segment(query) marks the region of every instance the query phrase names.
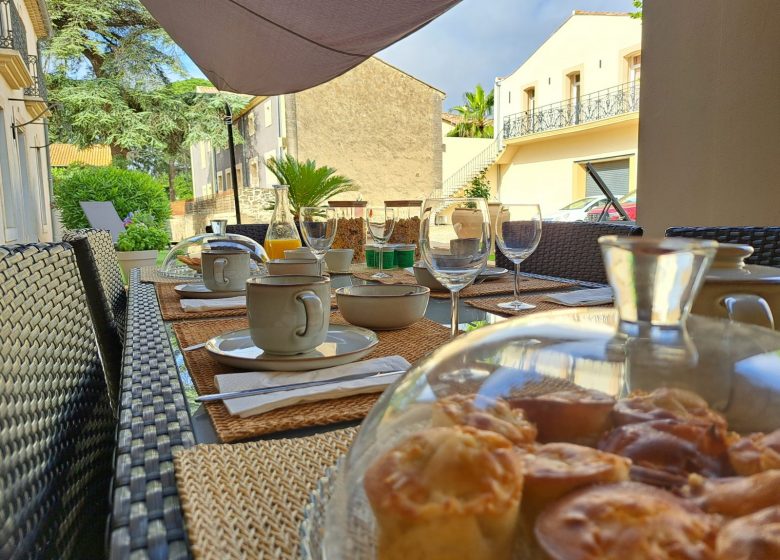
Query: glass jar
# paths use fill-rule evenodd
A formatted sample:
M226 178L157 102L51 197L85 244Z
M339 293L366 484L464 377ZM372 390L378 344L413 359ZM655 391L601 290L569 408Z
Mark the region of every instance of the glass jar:
M367 201L328 201L328 205L337 209L338 218L338 224L335 239L333 245L333 249L354 249L353 262L357 263L365 261L366 228L364 216L364 210L367 205Z
M265 238L264 245L265 250L271 260L285 258L284 251L290 249L295 249L302 246L301 239L289 205L289 187L285 185L274 185L275 203L272 218Z
M419 258L419 241L420 219L423 200L386 200L385 207L394 209L396 220L394 230L389 242L399 244L413 244L417 247L415 251L415 259Z

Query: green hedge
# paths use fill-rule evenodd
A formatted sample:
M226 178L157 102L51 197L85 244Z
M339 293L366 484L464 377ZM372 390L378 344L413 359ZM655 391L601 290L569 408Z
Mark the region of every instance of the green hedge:
M170 217L170 206L165 187L150 176L142 172L110 167L72 166L63 170L56 170L54 174L54 197L56 207L60 210L62 222L65 228L73 230L90 226L79 204L80 201L111 201L122 220L131 212L148 212L155 216L156 220L161 224Z

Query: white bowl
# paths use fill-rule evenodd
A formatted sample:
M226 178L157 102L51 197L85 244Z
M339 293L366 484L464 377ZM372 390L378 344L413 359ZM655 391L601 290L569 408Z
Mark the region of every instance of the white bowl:
M295 249L288 249L284 250L284 259L305 260L316 260L316 258L312 251L309 247L300 247Z
M353 249L330 249L325 256L325 261L328 265L328 269L334 272L344 272L346 273L350 271L350 266L352 262L354 254Z
M320 275L318 263L316 261L300 259L275 259L266 263L269 275L273 276L288 275L318 276Z
M427 287L435 291L448 291L431 273L424 264L415 264L413 269L416 280L419 284Z
M337 303L342 316L350 323L354 325L376 330L392 330L404 328L423 318L426 311L429 299L430 289L424 286L416 285L360 285L339 288L335 291Z

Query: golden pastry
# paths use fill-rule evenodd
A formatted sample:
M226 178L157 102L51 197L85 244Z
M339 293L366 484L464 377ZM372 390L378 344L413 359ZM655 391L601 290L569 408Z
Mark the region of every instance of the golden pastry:
M365 473L364 487L378 525L377 560L461 560L510 559L517 529L518 512L523 486L522 460L510 441L497 433L460 426L433 428L414 434L376 459Z
M676 388L660 388L648 393L637 393L616 403L613 414L615 424L619 425L656 420L673 419L693 423L714 424L725 429L726 423L723 417L710 409L706 401L693 392Z
M535 426L524 418L523 410L517 409L513 411L503 399L495 399L479 395L453 395L437 402L434 407L432 426L448 426L459 425L470 426L478 429L496 432L504 436L517 446L527 446L535 442L537 430Z
M604 432L611 428L611 412L615 403L613 398L599 391L584 389L576 389L551 393L534 397L511 397L507 399L512 408L521 408L525 413L525 417L536 425L538 432L538 440L543 443L554 442L564 442L594 445Z
M692 505L666 491L636 483L598 485L583 489L561 499L542 512L535 525L535 533L541 547L552 560L711 560L715 558L715 542L718 524L715 517L706 515Z
M755 433L740 439L728 448L728 454L732 465L736 473L743 476L747 476L771 469L780 469L780 429L769 434Z
M780 560L780 506L774 506L734 520L724 525L718 534L716 547L718 560Z
M691 475L688 486L684 490L684 495L690 497L695 504L708 513L714 513L732 517L740 517L780 503L780 470L768 470L751 476L707 479L697 475Z

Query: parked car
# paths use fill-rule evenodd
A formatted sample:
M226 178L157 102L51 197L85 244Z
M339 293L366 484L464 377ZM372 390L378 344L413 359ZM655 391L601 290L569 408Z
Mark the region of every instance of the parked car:
M619 202L628 216L630 220L635 221L637 215L636 192L635 190L618 199ZM607 215L603 221L616 221L621 220L621 217L617 210L612 206L610 206ZM587 221L599 221L603 206L587 212Z
M554 221L572 221L585 220L589 212L594 209L599 209L603 207L607 199L603 195L586 197L573 202L565 206L559 210L544 218L545 220Z

